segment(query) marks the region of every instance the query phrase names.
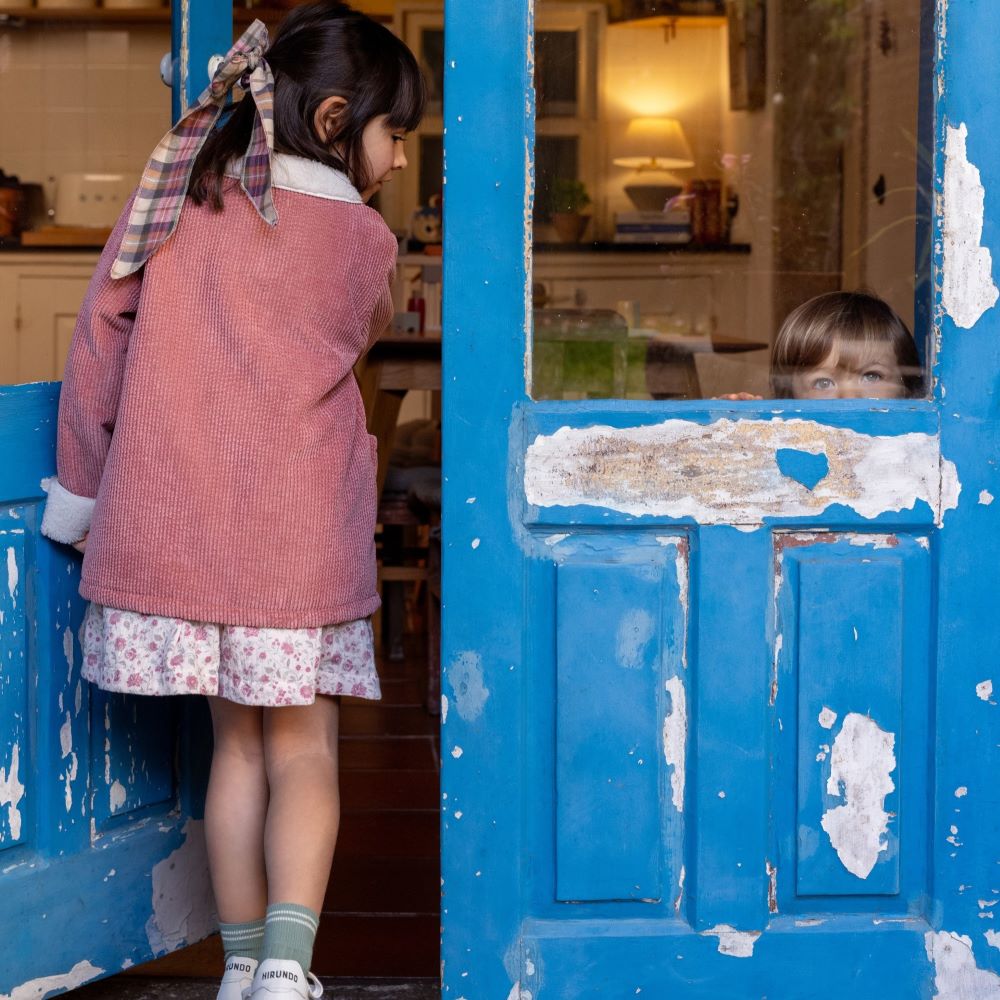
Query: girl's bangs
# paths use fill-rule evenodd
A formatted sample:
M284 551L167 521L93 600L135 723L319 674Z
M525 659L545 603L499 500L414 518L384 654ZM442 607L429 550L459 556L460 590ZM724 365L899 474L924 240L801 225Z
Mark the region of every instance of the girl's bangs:
M391 126L410 132L415 130L423 117L426 94L426 90L423 76L411 54L407 51L398 53L396 64L396 79L389 102L389 106L385 113Z

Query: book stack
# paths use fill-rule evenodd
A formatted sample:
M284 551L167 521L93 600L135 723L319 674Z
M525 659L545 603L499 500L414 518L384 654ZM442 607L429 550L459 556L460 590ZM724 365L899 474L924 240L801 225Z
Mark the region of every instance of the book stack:
M637 211L619 212L615 214L615 229L614 242L630 244L685 244L691 241L691 222L690 209L685 206L677 206L664 211Z

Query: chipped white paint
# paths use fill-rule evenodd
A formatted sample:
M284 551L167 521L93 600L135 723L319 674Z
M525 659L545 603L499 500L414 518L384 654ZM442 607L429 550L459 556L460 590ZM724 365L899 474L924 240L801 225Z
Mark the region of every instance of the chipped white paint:
M12 606L16 608L16 592L19 580L19 573L16 558L15 549L12 547L7 547L7 584Z
M992 679L987 679L976 685L976 691L977 697L984 701L988 702L992 696L993 690Z
M706 426L678 419L641 427L619 428L601 425L584 428L562 427L550 435L538 435L525 455L524 488L528 502L539 507L590 505L637 516L691 517L703 524L757 525L766 517L818 516L832 504L846 505L867 518L913 508L919 500L929 504L938 520L956 505L960 488L954 463L941 459L938 436L914 432L895 436L873 436L804 419L734 420L724 418ZM784 447L827 456L830 472L812 491L781 473L774 455Z
M68 626L63 631L62 643L64 658L67 665L67 684L71 680L74 663L74 648L72 632Z
M690 590L687 559L688 547L677 544L675 566L678 589L678 596L682 619L681 656L682 666L686 671L688 664L687 652Z
M992 504L995 498L989 491L984 489L985 490L980 491L979 498L979 504L986 506Z
M73 990L103 974L105 970L85 960L75 964L69 972L59 975L52 975L32 980L14 988L10 994L0 994L0 1000L40 1000L55 994Z
M671 778L671 793L672 802L677 812L682 813L684 808L685 780L685 762L687 729L688 725L687 718L686 694L682 679L675 676L665 681L665 687L671 698L671 711L664 719L662 729L663 752L666 763L672 767Z
M532 995L531 991L522 987L519 981L514 983L506 1000L532 1000ZM463 1000L463 998L458 999Z
M455 746L451 752L451 756L455 759L461 758L464 752L462 746Z
M188 820L183 828L184 842L166 858L155 865L152 871L152 913L145 928L150 947L156 955L172 951L186 942L199 941L216 929L217 923L214 900L210 884L203 825L200 821Z
M702 936L715 936L719 938L718 949L719 953L733 957L744 958L752 957L755 943L761 932L757 931L740 931L726 924L721 924L701 932Z
M449 707L449 701L447 695L442 694L441 699L441 714L442 724L447 724L447 719Z
M475 550L480 546L481 542L480 538L477 537L472 540L471 544L471 548Z
M15 842L20 839L21 833L22 819L19 806L25 792L25 787L20 781L18 776L19 764L19 743L13 743L9 770L0 767L0 807L7 805L7 818L11 836Z
M71 713L66 711L65 716L65 720L60 729L59 733L61 753L61 756L64 760L71 753L73 743Z
M984 932L984 936L989 946L999 949L1000 951L1000 932L991 929Z
M623 616L618 627L616 637L616 659L619 666L629 670L640 670L643 666L645 650L654 635L655 627L652 616L645 609L640 608L629 611Z
M479 654L471 651L466 651L459 654L447 669L447 677L451 686L456 710L461 718L467 722L474 722L480 717L490 693L483 683L482 661Z
M772 660L772 678L769 696L769 703L771 706L775 705L778 692L778 682L780 662L783 645L783 633L778 633L775 638Z
M124 805L127 799L127 793L125 788L120 781L116 779L110 787L109 792L110 811L113 814Z
M684 887L686 879L686 867L682 864L679 875L678 882L678 891L674 901L674 907L675 913L679 914L683 899L684 893Z
M550 547L555 546L569 537L569 533L559 533L555 534L549 535L544 538L544 544Z
M838 715L828 707L824 706L818 717L818 721L821 727L825 729L830 730L836 722Z
M826 787L827 795L843 797L843 804L829 809L824 813L821 823L845 868L860 879L867 878L877 862L879 855L888 845L884 837L888 829L889 817L884 807L885 798L895 787L890 775L897 768L894 753L895 734L883 730L869 717L856 713L848 713L834 741L830 759L830 773Z
M968 794L968 790L967 786L960 786L956 788L954 794L956 798L960 798L964 797Z
M1000 1000L1000 978L995 973L977 968L972 948L972 941L970 937L947 931L926 931L925 936L925 947L927 956L934 966L934 1000Z
M78 775L78 758L76 754L72 752L69 764L66 769L64 777L65 781L64 796L64 804L67 813L71 811L73 803L72 787Z
M824 925L825 920L821 918L803 918L801 919L796 919L794 923L796 927L812 927Z
M765 869L768 879L768 908L770 913L777 913L778 909L777 896L777 867L768 860L765 863Z
M945 148L942 232L943 254L942 306L958 327L968 329L974 326L983 314L994 306L1000 294L992 278L992 259L990 250L982 245L985 193L979 169L969 161L967 149L968 128L964 122L956 127L948 125Z
M831 748L829 744L821 744L820 749L815 758L817 762L822 762L828 757Z
M895 548L898 544L898 539L896 535L882 534L853 534L849 535L848 540L849 544L854 547L862 547L880 550Z

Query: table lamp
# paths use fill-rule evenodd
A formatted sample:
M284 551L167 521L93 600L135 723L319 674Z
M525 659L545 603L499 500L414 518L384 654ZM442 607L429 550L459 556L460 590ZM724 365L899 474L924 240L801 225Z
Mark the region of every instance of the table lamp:
M646 117L633 119L629 122L619 155L612 160L615 165L634 168L635 173L625 186L624 191L638 211L663 211L667 201L683 191L683 181L669 170L690 168L696 165L680 124L676 119Z

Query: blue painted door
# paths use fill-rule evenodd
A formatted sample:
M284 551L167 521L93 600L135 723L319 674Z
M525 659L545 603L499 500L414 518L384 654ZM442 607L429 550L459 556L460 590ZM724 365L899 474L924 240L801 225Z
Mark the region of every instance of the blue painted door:
M207 771L210 725L203 703L109 695L82 681L78 634L86 604L78 595L80 557L70 548L50 543L39 531L44 501L41 479L55 474L55 432L59 387L58 383L0 387L0 937L0 997L41 1000L202 939L216 927L200 814ZM197 51L228 41L230 23L216 8L213 34L196 20ZM185 7L174 32L190 41L192 13Z
M78 634L86 603L78 596L80 557L68 547L51 544L39 531L43 507L42 478L53 474L58 383L0 387L0 557L3 563L0 597L0 929L6 943L0 966L0 996L44 998L200 939L214 928L214 912L200 822L196 818L202 777L183 773L204 760L204 739L187 733L206 733L204 717L182 725L191 708L176 701L108 695L82 680Z
M1000 997L1000 876L999 716L993 686L1000 648L994 604L1000 593L996 389L1000 328L992 252L998 242L1000 167L989 51L1000 30L1000 8L988 0L941 4L936 18L932 399L882 402L534 402L529 399L532 157L531 18L527 0L498 4L449 0L446 11L445 522L442 779L444 994L454 998L665 998L713 1000L838 997L973 1000Z

